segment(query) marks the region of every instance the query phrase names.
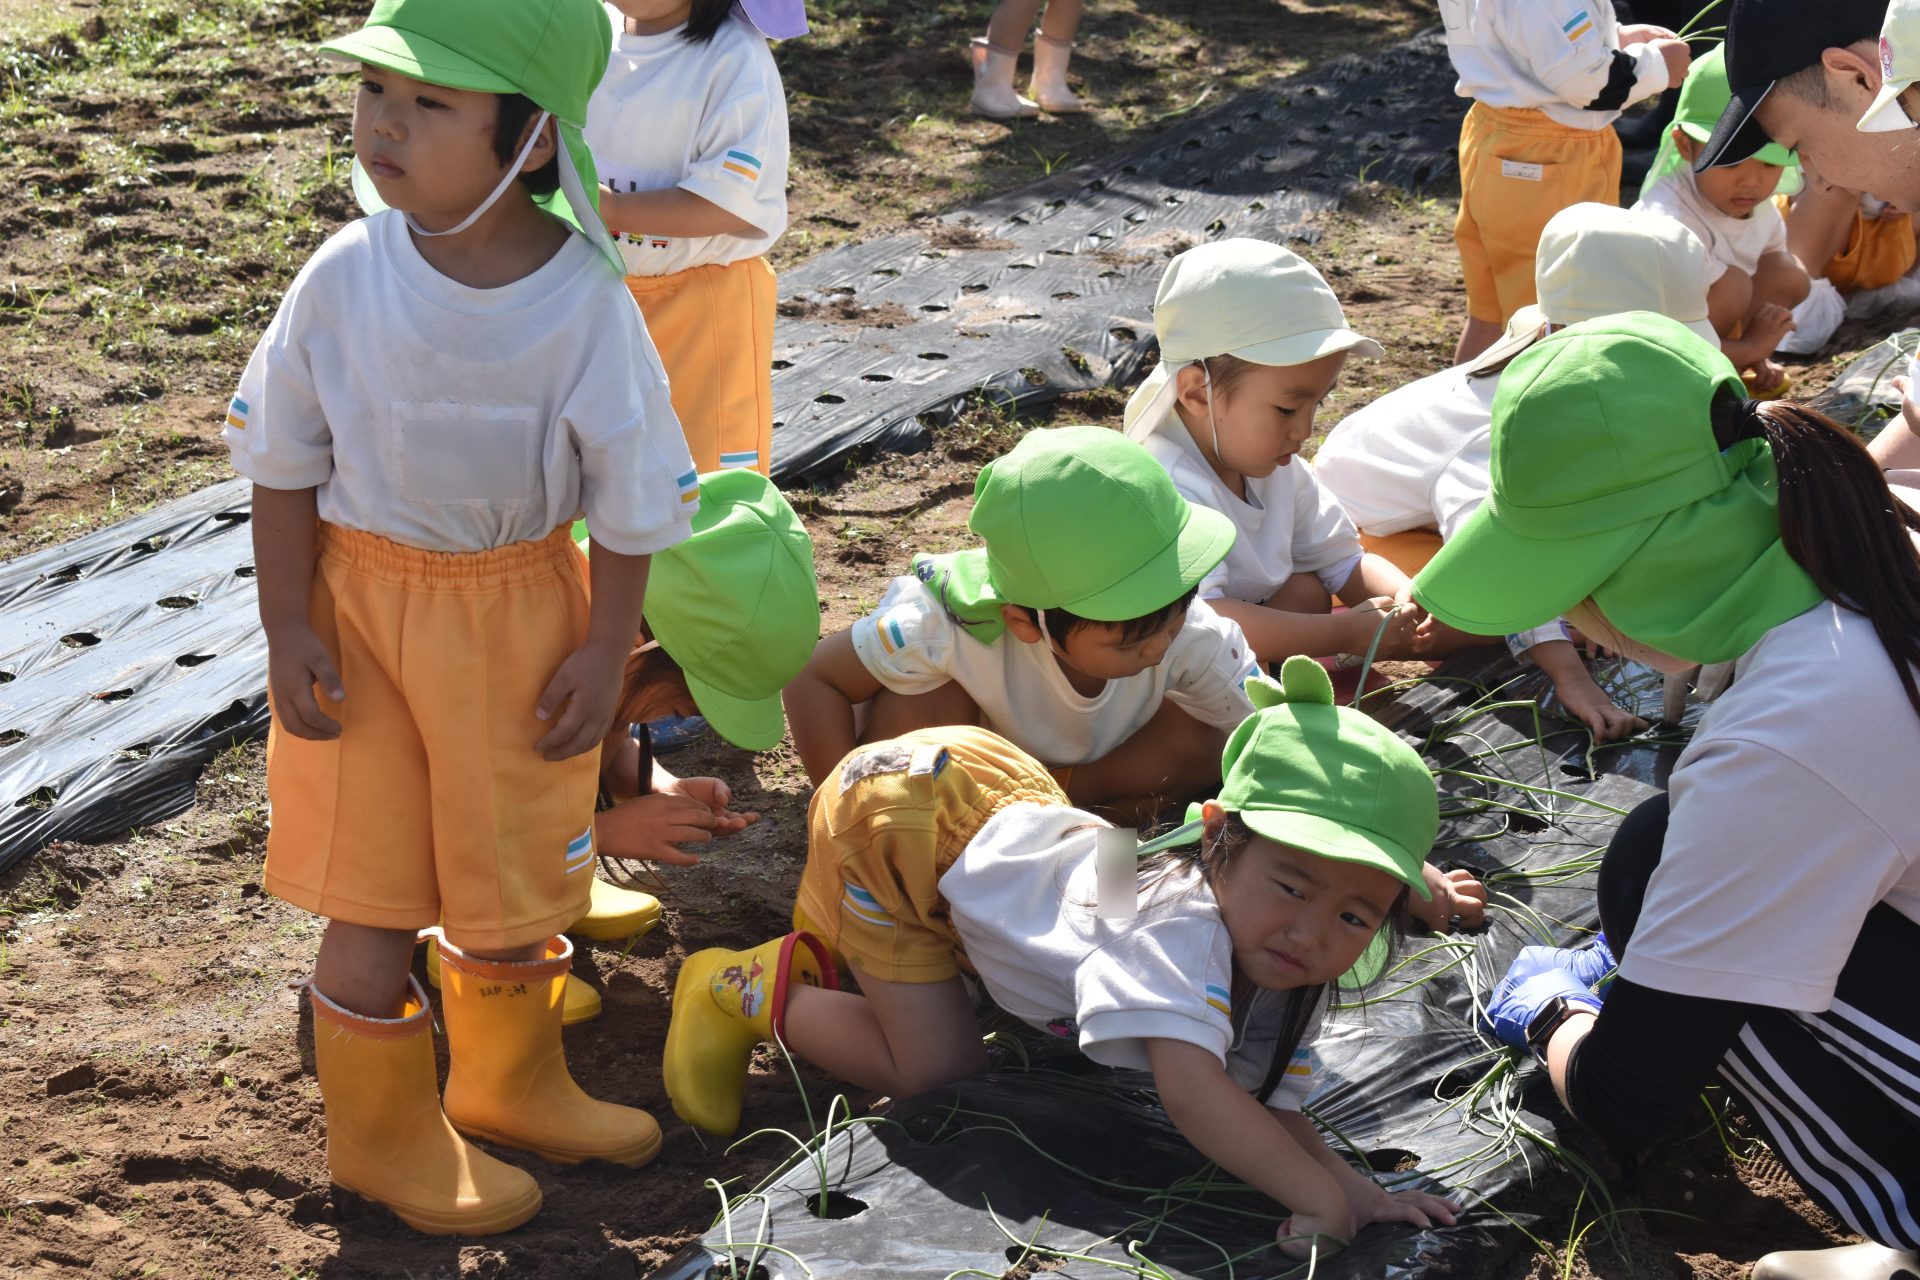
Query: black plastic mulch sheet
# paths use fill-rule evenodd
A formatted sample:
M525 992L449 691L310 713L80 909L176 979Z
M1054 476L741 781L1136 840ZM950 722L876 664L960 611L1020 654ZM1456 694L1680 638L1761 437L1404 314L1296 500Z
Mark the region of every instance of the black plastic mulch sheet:
M1894 333L1850 361L1826 389L1809 401L1811 406L1858 430L1862 436L1870 439L1890 417L1900 411L1900 395L1892 386L1893 377L1907 374L1909 362L1920 347L1920 329L1909 328Z
M1437 33L1382 50L1347 57L1226 102L1136 147L952 215L927 229L833 250L781 275L782 314L775 333L773 477L783 483L797 483L836 467L863 444L904 451L927 447L932 430L981 398L1000 406L1031 406L1072 391L1129 384L1157 357L1150 307L1166 262L1178 250L1212 238L1313 239L1306 222L1364 179L1413 190L1457 184L1455 146L1465 103L1451 92L1454 76Z
M217 751L266 732L266 644L258 623L247 482L231 480L58 547L0 565L0 870L54 839L97 840L181 812L192 803L194 779Z
M1308 1104L1335 1149L1362 1155L1384 1183L1460 1193L1474 1206L1454 1228L1371 1227L1313 1272L1323 1278L1483 1276L1526 1241L1502 1213L1522 1224L1575 1199L1578 1183L1527 1139L1513 1137L1515 1122L1551 1138L1559 1110L1542 1078L1472 1030L1475 993L1483 997L1522 944L1576 941L1595 925L1594 867L1621 814L1663 787L1678 741L1587 753L1587 735L1550 716L1538 723L1528 706L1473 709L1539 695L1545 679L1517 668L1503 650L1479 650L1453 661L1433 682L1371 699L1380 718L1419 744L1442 776L1444 824L1432 859L1441 866L1472 866L1493 884L1497 909L1485 934L1406 940L1400 966L1346 1000L1317 1045L1325 1081ZM1245 1280L1308 1274L1271 1246L1283 1209L1206 1167L1159 1109L1146 1074L1104 1071L1041 1037L1027 1037L1031 1063L1000 1053L996 1072L890 1107L882 1121L846 1129L758 1192L740 1198L703 1238L654 1273L657 1280L703 1280L761 1267L765 1280L864 1280L1004 1274L1024 1260L1064 1277L1104 1280L1123 1274ZM1642 668L1608 669L1606 681L1643 716L1658 717L1661 680ZM1569 792L1578 801L1461 774ZM825 1217L815 1211L823 1176L828 1188Z

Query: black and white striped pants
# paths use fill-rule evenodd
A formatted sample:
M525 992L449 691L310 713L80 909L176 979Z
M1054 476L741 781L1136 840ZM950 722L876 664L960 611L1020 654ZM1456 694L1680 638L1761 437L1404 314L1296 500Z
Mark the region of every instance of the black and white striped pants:
M1858 924L1858 935L1829 1010L1816 1015L1663 992L1616 980L1600 1017L1569 1063L1567 1089L1575 1114L1625 1159L1635 1155L1676 1130L1699 1090L1716 1073L1740 1096L1783 1162L1814 1198L1862 1236L1889 1246L1920 1250L1920 951L1920 925L1882 904ZM1629 948L1649 878L1660 857L1668 817L1664 795L1642 804L1623 823L1603 863L1600 885L1601 922L1617 955ZM1806 928L1852 927L1848 923L1807 919Z

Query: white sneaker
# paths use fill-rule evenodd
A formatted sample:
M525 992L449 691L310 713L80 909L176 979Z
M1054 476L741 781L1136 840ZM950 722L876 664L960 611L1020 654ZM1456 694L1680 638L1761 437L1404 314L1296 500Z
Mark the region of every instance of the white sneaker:
M1910 1252L1893 1250L1877 1244L1864 1243L1825 1249L1775 1252L1761 1257L1752 1269L1751 1280L1920 1280L1920 1258Z

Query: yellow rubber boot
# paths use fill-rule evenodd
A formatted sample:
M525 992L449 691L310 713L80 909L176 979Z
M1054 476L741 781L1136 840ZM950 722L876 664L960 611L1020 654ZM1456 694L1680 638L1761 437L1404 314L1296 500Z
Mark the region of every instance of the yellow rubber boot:
M591 1020L602 1012L603 1004L600 994L591 986L569 973L566 980L563 1001L562 1026L570 1026ZM427 979L436 990L442 986L442 971L437 940L431 937L427 941Z
M661 905L658 899L647 893L621 888L597 877L592 881L589 910L565 932L598 941L621 941L646 934L658 924L661 914Z
M794 932L744 952L712 948L688 956L677 977L663 1062L664 1083L676 1114L692 1126L725 1137L737 1131L752 1052L757 1043L780 1038L788 994L795 983L835 990L839 984L827 948L810 933Z
M562 998L572 954L572 942L559 935L548 941L544 958L518 963L480 960L440 938L444 1018L451 1060L444 1101L447 1116L462 1133L530 1151L561 1164L596 1158L636 1168L655 1158L662 1142L658 1126L646 1111L593 1099L578 1086L567 1069L561 1038Z
M392 1209L406 1224L423 1233L482 1235L510 1230L531 1218L541 1206L542 1194L531 1176L486 1154L455 1133L440 1105L425 992L410 978L410 998L400 1019L372 1019L353 1013L312 989L316 1067L326 1111L328 1165L333 1182Z

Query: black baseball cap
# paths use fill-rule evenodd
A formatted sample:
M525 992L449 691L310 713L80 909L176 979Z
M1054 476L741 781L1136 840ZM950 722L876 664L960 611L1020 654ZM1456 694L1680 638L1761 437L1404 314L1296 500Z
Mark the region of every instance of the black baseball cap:
M1826 48L1844 46L1878 34L1885 18L1889 0L1733 0L1726 22L1724 60L1732 97L1693 165L1695 171L1741 163L1772 141L1752 115L1778 81L1817 62Z

